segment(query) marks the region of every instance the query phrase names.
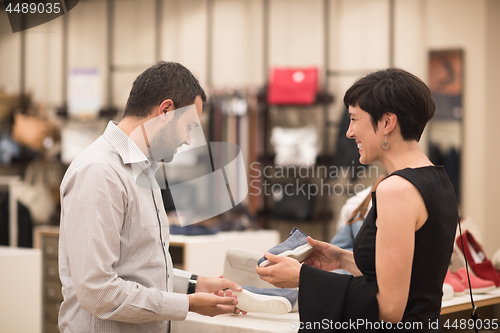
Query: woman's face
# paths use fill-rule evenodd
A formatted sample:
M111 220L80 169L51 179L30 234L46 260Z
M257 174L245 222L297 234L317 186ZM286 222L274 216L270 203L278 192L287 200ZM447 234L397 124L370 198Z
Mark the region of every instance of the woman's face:
M375 132L371 119L370 114L361 109L359 106L349 106L350 123L346 135L348 138L356 140L356 142L360 156L359 161L363 164L369 164L379 160L379 157L382 150L381 144L385 139L385 135L383 134L382 121L379 121L377 131Z

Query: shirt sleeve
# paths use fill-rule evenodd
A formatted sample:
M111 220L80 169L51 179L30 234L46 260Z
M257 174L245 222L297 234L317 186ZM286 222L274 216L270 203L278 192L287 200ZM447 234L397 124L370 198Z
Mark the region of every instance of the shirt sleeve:
M177 293L186 294L187 292L190 277L191 277L192 273L174 268L173 270L174 274L174 292Z
M75 172L61 187L61 237L67 249L68 263L77 298L81 306L99 318L134 323L169 320L184 320L187 315L189 304L187 295L162 291L156 288L148 288L136 282L124 280L115 272L114 267L120 258L120 235L127 207L127 192L119 176L111 166L101 163L93 163Z

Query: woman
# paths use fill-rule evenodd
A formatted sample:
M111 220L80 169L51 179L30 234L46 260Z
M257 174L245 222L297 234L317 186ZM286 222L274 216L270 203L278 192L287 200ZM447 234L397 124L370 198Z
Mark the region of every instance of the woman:
M362 331L381 331L392 328L400 331L441 332L440 314L442 287L452 252L458 214L454 190L442 166L434 166L421 150L418 142L427 123L434 114L435 104L428 87L417 77L400 69L387 69L372 73L358 80L345 94L344 102L350 113L350 125L346 135L355 140L359 151L361 163L366 164L381 161L389 175L372 195L372 207L355 239L353 252L346 251L330 244L308 238L309 243L317 249L303 265L292 259L266 254L266 258L276 265L256 269L261 278L278 287L299 287L299 310L301 322L301 331L330 331L352 329ZM331 273L336 269L346 269L352 276Z

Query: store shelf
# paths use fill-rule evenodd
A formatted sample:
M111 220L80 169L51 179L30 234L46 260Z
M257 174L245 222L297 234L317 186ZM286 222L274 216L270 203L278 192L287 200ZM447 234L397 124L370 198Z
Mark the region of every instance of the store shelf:
M60 281L58 269L58 251L59 227L51 226L39 226L34 229L34 247L41 250L42 254L42 301L43 323L43 333L54 333L59 332L58 325L58 314L61 303L63 299L62 292L62 285Z
M40 333L42 325L42 276L41 272L42 258L41 251L37 249L17 248L0 246L0 266L2 270L0 277L0 310L1 315L0 326L0 332L21 332Z
M309 167L320 166L328 166L332 164L333 159L332 155L328 155L325 154L321 155L317 155L315 164L309 166ZM257 158L258 162L265 165L270 165L275 166L277 165L274 165L275 154L262 154L264 155L259 155ZM297 168L303 167L304 166L296 165L298 166L294 166ZM289 167L293 167L291 166L281 166L285 168Z
M244 316L222 315L211 318L190 312L185 321L174 322L173 326L176 330L189 332L193 332L203 330L203 332L212 333L237 330L243 333L266 332L283 332L292 333L297 332L300 319L298 312L293 312L285 314L276 314L250 313ZM448 314L458 312L464 309L470 309L470 299L468 294L460 297L454 297L452 300L444 301L441 314ZM498 287L496 290L484 295L474 295L475 303L480 307L497 304L500 304L500 290ZM452 330L455 332L464 332L459 330Z
M78 120L82 121L87 119L88 118L88 120L95 120L95 118L103 119L102 118L110 119L114 117L118 114L118 109L115 107L105 107L100 110L96 116L97 117L89 117L78 118ZM64 119L66 119L70 118L67 107L66 106L62 106L57 109L56 114L60 117Z
M287 219L283 218L275 217L272 210L265 210L258 212L258 217L275 220L294 222L300 221L301 222L310 222L325 221L329 221L333 216L333 212L330 210L324 209L326 210L313 211L312 215L310 218L303 220Z
M442 302L442 306L441 315L457 312L465 310L472 310L472 307L469 294L465 294L465 295L457 297L453 297L452 299ZM478 308L493 305L500 304L500 288L496 288L496 289L488 293L484 294L473 294L474 303Z
M215 277L222 275L223 271L225 255L228 248L235 248L249 250L263 253L279 243L280 236L278 231L274 230L256 230L254 231L239 231L219 232L213 235L192 236L180 235L170 235L169 250L171 254L174 267L204 276Z
M305 105L299 104L268 104L267 101L267 88L260 90L257 96L257 99L259 103L266 104L269 106L276 107L281 107L279 106L288 107L292 106L295 107L308 107L316 105L322 105L329 104L333 103L334 99L333 95L327 92L323 91L319 91L317 92L315 102L312 104L303 104Z

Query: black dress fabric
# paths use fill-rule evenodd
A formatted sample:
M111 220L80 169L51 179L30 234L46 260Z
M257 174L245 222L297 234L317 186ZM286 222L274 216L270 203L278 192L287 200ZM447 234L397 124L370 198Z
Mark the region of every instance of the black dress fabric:
M392 331L405 332L441 332L440 313L443 283L451 257L458 216L456 199L453 187L442 166L431 166L413 169L404 169L395 172L389 176L397 175L406 179L416 187L422 196L428 212L428 219L422 227L415 232L415 245L408 302L398 330L396 324L392 325ZM355 261L363 276L355 277L326 272L305 265L301 268L299 291L299 303L301 326L301 332L344 332L348 331L369 332L379 332L388 331L389 325L378 322L379 312L376 296L378 289L376 280L375 257L375 245L377 229L375 222L377 217L376 204L376 193L372 193L372 207L354 241L353 249ZM317 322L324 323L312 327ZM353 322L362 324L356 326ZM328 325L329 320L334 323Z
M33 248L33 223L29 209L18 201L17 204L18 226L18 233L17 246L20 247ZM0 246L10 246L10 230L9 221L10 217L9 206L9 192L0 192Z

